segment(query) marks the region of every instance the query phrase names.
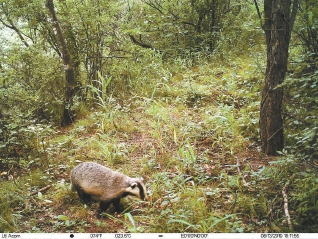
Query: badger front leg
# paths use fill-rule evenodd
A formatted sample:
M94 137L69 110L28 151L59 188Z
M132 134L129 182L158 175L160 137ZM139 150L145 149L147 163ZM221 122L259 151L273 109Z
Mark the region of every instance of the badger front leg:
M123 207L121 207L120 202L120 198L115 199L113 200L113 204L115 208L116 213L117 212L119 212L123 211Z
M85 192L82 188L78 186L74 186L74 187L76 190L80 199L86 204L90 202L91 198L91 196L90 195L85 193Z
M111 200L104 200L100 201L99 209L99 213L107 210L110 205L112 202Z

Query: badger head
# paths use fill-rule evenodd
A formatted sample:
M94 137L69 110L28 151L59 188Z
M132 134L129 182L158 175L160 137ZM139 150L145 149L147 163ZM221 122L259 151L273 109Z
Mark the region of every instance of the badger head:
M145 200L147 199L146 194L146 189L142 178L135 178L128 188L126 188L126 191L131 195L133 195L143 200Z

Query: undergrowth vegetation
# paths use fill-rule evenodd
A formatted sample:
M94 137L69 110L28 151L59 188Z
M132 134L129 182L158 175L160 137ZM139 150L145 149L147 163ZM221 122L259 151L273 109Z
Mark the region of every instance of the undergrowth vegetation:
M1 228L5 231L36 232L45 231L72 232L96 231L103 232L255 232L267 231L276 232L289 231L284 215L282 189L289 180L289 207L295 231L315 232L317 209L317 180L315 170L294 156L287 153L277 159L261 156L255 143L258 128L257 114L259 94L256 90L260 76L251 61L245 65L223 66L205 63L194 68L179 67L179 71L161 78L149 86L148 94L134 95L126 99L109 96L105 100L100 98L98 102L100 106L76 121L73 126L61 129L54 127L45 128L34 125L27 138L35 144L32 148L38 157L22 158L18 161L1 160L2 165L8 166L2 178L12 178L2 182L1 215ZM95 161L121 171L128 175L145 177L149 201L143 202L133 199L122 200L127 209L123 214L117 215L108 214L105 219L96 219L95 212L97 205L85 206L79 201L75 193L69 191L69 171L80 161ZM36 191L49 185L53 186L42 193ZM163 63L159 67L169 73L169 67ZM100 78L101 84L106 84L106 79ZM253 72L253 77L249 79L249 72ZM249 96L246 92L252 92L256 93ZM249 103L251 98L256 102Z
M167 30L159 37L154 28L159 21L158 11L148 5L138 9L134 4L118 13L117 0L109 13L111 19L101 19L120 32L115 34L107 32L107 38L103 39L110 53L119 45L118 56L107 58L93 78L92 70L95 63L84 57L87 49L77 55L82 62L78 65L79 72L79 93L74 100L73 110L76 114L75 121L71 126L60 127L64 94L63 71L60 60L44 44L41 49L34 47L25 48L13 47L0 56L1 83L0 94L1 107L0 116L0 194L0 232L259 232L317 232L318 211L317 146L317 62L309 61L314 53L299 55L305 50L297 45L291 51L291 60L288 77L281 87L285 88L285 98L284 102L286 147L279 157L269 157L259 152L259 116L260 100L265 68L265 58L261 29L249 27L256 23L256 13L253 4L237 4L230 10L236 14L218 19L217 26L209 26L209 21L202 22L202 27L210 27L214 31L201 34L180 23L171 25L173 3L167 1L161 10L168 14L160 24ZM120 214L113 213L111 208L100 218L96 217L97 203L85 206L70 189L69 171L82 161L94 161L134 177L142 176L146 182L148 201L141 201L128 197L122 200L126 210ZM72 9L75 20L66 18L66 2L58 6L66 30L74 26L80 35L88 31L73 23L91 13L86 9ZM145 34L145 39L154 45L153 49L140 48L120 35L128 32L130 34ZM200 6L196 5L184 7L178 5L180 15L188 7L197 13L185 20L198 17ZM144 15L131 19L131 13L150 11L143 23L136 27ZM292 227L286 217L284 194L286 188L288 197L288 211L291 217ZM241 18L243 25L234 29L233 22ZM90 44L77 41L84 47ZM43 61L49 67L43 69ZM192 38L191 34L199 34Z

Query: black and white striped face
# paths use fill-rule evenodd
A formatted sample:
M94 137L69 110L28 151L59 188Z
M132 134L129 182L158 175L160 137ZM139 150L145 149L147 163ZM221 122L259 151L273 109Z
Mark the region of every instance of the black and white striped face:
M146 189L144 184L141 179L137 179L129 186L131 187L126 188L127 193L130 193L128 194L133 195L143 200L145 200L147 198L146 195Z

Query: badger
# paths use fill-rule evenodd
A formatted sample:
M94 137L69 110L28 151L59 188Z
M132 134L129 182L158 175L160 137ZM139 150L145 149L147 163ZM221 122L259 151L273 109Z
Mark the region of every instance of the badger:
M77 191L79 198L83 200L86 204L92 197L97 198L100 203L99 206L98 213L105 211L112 203L115 208L116 212L119 212L121 210L120 205L120 199L129 195L135 196L143 200L147 199L146 198L146 191L144 183L142 178L132 178L123 174L119 172L116 172L104 166L97 163L91 162L85 162L78 165L72 169L70 177L71 183L71 188Z

